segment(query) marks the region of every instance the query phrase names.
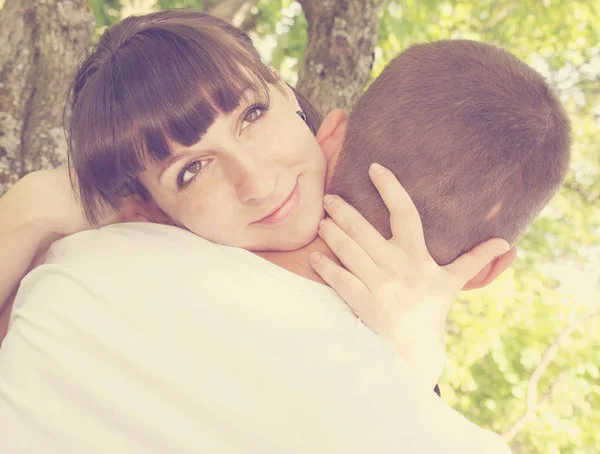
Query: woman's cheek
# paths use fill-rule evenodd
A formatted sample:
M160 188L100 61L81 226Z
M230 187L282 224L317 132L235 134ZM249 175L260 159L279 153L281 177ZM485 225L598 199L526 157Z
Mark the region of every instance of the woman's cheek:
M234 232L243 221L236 216L236 201L214 194L212 195L203 195L201 201L195 203L191 213L191 222L199 231L204 232L204 236L210 236L212 240L221 239L230 235Z

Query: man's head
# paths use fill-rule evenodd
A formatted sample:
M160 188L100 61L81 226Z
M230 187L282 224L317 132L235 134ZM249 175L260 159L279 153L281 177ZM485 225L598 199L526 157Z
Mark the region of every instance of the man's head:
M355 207L387 238L391 237L388 212L369 179L367 169L372 162L378 162L393 171L412 198L421 215L426 241L432 257L441 265L449 263L466 251L491 238L502 238L513 245L557 190L566 175L570 154L570 128L568 119L556 96L542 77L514 56L491 45L469 41L444 41L413 46L392 61L361 98L345 125L344 116L335 112L327 118L317 136L330 160L327 192L338 194ZM339 157L335 151L345 130L345 137Z

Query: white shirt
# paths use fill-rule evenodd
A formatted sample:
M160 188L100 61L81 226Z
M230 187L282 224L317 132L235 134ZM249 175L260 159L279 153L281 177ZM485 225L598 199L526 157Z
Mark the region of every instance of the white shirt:
M68 237L51 247L46 263L25 277L16 299L7 336L0 351L0 445L3 453L220 453L506 453L511 452L498 436L475 426L446 405L432 390L424 389L393 348L361 324L332 289L289 272L245 250L213 244L179 228L149 224L121 224Z

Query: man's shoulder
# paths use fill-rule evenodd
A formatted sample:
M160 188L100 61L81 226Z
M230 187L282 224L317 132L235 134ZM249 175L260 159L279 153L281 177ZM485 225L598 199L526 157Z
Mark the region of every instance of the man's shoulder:
M166 225L151 223L120 223L107 226L100 229L87 230L64 238L54 243L51 248L54 256L64 253L70 253L72 248L84 248L88 250L101 252L106 250L116 252L117 247L126 253L128 249L143 247L154 249L168 249L176 245L182 245L195 248L212 248L216 245L182 228Z
M224 279L229 275L248 274L244 262L232 259L232 254L226 253L227 246L212 243L180 228L148 223L125 223L108 226L101 229L82 232L57 241L49 250L44 263L26 276L25 282L36 282L40 279L55 278L50 276L61 275L74 285L85 286L102 286L107 291L113 288L113 293L123 291L122 287L127 285L144 295L169 290L175 295L186 287L201 285L205 288L223 284Z
M162 261L166 262L178 258L184 260L194 257L199 257L205 260L210 259L214 260L223 246L212 243L188 231L177 227L148 223L122 223L108 226L100 229L81 232L64 238L54 243L48 251L46 262L66 266L82 266L92 264L99 266L122 266L155 263Z

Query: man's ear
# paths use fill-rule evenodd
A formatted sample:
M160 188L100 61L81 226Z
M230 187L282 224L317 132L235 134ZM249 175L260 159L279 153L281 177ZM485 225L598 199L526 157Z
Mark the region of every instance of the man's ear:
M327 167L326 186L328 186L331 179L341 151L346 132L348 121L346 112L342 109L333 109L324 119L316 135L316 138L325 156L327 163Z
M338 152L342 145L345 135L348 120L347 115L343 109L335 109L328 113L317 132L316 137L317 141L328 159L333 154Z
M512 246L508 251L492 260L489 264L479 271L480 272L463 286L462 290L469 290L482 288L488 285L492 282L514 262L517 253L516 246Z

